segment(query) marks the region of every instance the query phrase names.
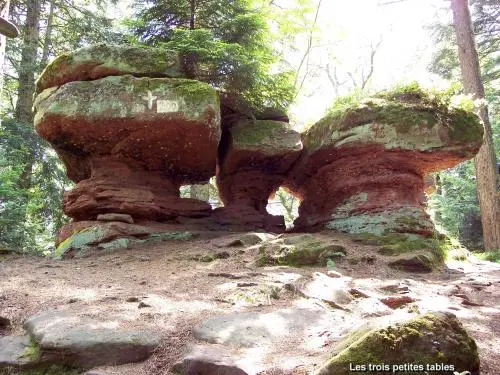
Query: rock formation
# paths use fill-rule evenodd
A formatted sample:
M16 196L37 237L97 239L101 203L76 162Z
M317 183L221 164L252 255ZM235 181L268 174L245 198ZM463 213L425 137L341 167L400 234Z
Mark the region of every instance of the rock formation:
M78 51L72 58L65 57L57 59L45 70L38 85L41 90L48 85L62 85L45 89L37 96L35 104L35 125L38 133L52 144L65 164L68 176L78 184L75 189L65 195L64 211L76 220L95 220L99 214L118 213L127 214L136 219L159 220L171 219L181 215L197 217L209 215L211 209L207 202L179 198L179 185L206 181L214 174L218 145L221 134L218 96L216 91L204 83L186 79L137 77L130 75L100 77L107 74L164 75L167 68L161 64L144 69L139 63L136 71L128 58L133 52L140 57L146 55L142 49L134 51L126 47L121 55L117 46L108 50L109 56L104 53L103 46L98 47ZM101 52L111 63L91 59ZM120 67L115 69L104 68L109 65Z
M66 167L68 177L78 184L73 190L65 194L64 211L75 221L61 230L59 241L92 226L102 227L104 222L125 221L124 227L140 224L147 233L153 222L199 229L240 231L257 229L280 232L285 230L283 217L267 214L266 207L270 196L281 186L287 187L302 199L295 230L325 229L355 234L384 235L391 232L428 237L435 236L434 225L425 211L424 180L430 173L452 166L473 156L482 144L482 128L476 116L469 112L449 106L419 90L385 93L333 111L301 135L290 128L286 113L272 108L256 109L238 94L217 91L205 83L184 78L177 53L157 49L119 46L98 45L84 48L57 58L44 71L37 84L35 126L40 135L53 145ZM180 185L206 182L215 175L224 207L213 210L208 203L200 200L179 198ZM131 227L131 237L135 237L136 227Z
M227 130L226 144L222 144L219 160L219 169L217 177L217 182L221 198L225 205L220 216L226 216L229 220L244 223L249 223L255 227L262 222L267 229L284 229L283 217L270 215L265 211L270 195L278 189L285 179L288 171L300 155L302 148L300 134L291 129L289 124L284 122L268 120L243 120Z
M304 229L316 227L350 233L369 233L379 235L389 232L412 233L427 236L434 235L434 226L424 209L424 177L430 173L451 167L474 156L482 142L482 127L475 115L460 109L449 108L432 101L422 93L415 92L410 94L387 94L365 100L340 111L333 112L311 127L303 136L305 151L289 185L303 199L295 226Z
M400 323L368 330L361 330L352 333L345 341L347 347L338 353L316 372L315 375L346 375L352 373L351 369L374 374L382 374L388 372L403 374L424 373L428 371L437 374L460 373L479 374L479 358L475 341L469 336L455 315L447 312L433 312Z

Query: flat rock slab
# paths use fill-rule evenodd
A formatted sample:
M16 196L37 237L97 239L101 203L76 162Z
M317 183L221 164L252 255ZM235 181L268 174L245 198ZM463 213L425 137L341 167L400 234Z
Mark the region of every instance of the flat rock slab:
M5 366L21 367L26 366L33 363L37 363L37 361L30 358L28 354L30 347L30 339L26 336L7 336L3 337L0 337L0 369Z
M307 338L310 331L324 325L330 327L335 325L330 314L324 310L319 310L307 308L289 308L267 313L249 312L237 313L214 317L207 319L194 329L194 336L198 339L213 343L223 344L232 347L260 347L284 341L290 336Z
M103 365L115 365L138 362L147 358L160 341L160 336L154 332L137 330L121 330L117 327L111 327L110 322L103 322L80 316L73 313L56 311L47 311L31 317L25 322L24 327L27 331L39 344L41 358L54 363L70 364L75 366L88 367Z
M215 346L209 346L195 345L188 347L185 357L181 361L174 365L173 370L182 374L211 375L247 375L247 372L239 366L235 361L235 359L228 350Z
M307 282L304 286L300 286L297 288L304 296L321 300L329 304L334 307L343 309L348 304L353 301L353 297L349 292L350 287L348 286L349 278L332 278L319 272L315 272L311 281Z
M60 55L48 65L37 82L36 91L38 93L50 87L59 86L72 81L84 81L93 80L109 76L115 76L129 74L142 77L146 76L153 77L184 77L180 64L180 58L176 52L154 48L119 45L98 44L82 48L67 54Z

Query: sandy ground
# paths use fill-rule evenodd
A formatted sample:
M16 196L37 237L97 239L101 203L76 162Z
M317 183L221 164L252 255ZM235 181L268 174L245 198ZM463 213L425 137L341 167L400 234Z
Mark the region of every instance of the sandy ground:
M193 327L207 317L238 311L271 311L278 308L315 303L283 288L286 283L316 272L327 272L326 267L269 267L259 268L252 264L257 250L223 246L238 235L206 235L202 233L194 240L183 242L167 241L146 247L122 250L89 258L58 261L43 258L16 256L3 256L0 260L0 315L12 320L12 329L0 331L0 335L23 335L22 322L31 315L47 309L69 310L107 320L123 327L149 327L165 334L165 343L150 360L143 363L102 369L104 374L168 374L170 366L179 359L186 344L196 342L191 333ZM417 275L393 270L385 265L385 258L376 253L376 247L359 244L340 234L335 240L348 249L348 258L337 264L337 270L344 275L352 277L358 288L375 286L388 280L405 283L417 300L413 307L421 310L449 309L458 316L478 344L481 360L481 375L499 375L500 368L500 266L488 262L470 261L451 263L441 271L430 274ZM289 371L294 374L309 373L332 353L327 341L306 356ZM200 261L201 255L222 253L221 258L211 262ZM245 277L236 280L226 276L212 276L213 273L239 274ZM239 282L251 282L257 284L247 287L237 286ZM375 261L366 259L366 254L375 254ZM270 361L279 363L284 358L272 358ZM349 259L358 259L358 264L350 264ZM150 306L140 308L141 301Z

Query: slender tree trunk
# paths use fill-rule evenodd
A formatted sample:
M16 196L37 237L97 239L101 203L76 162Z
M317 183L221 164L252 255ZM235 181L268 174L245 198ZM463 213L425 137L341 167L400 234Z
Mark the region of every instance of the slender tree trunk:
M23 30L23 43L19 77L18 99L16 104L15 115L16 119L25 123L31 123L33 119L32 109L33 101L33 94L35 91L35 72L37 69L37 56L39 36L39 28L41 9L41 0L31 0L27 2L27 12L26 21Z
M0 96L1 96L3 85L3 77L5 57L5 51L7 38L4 35L0 34ZM3 19L8 19L9 14L10 0L0 0L0 17L5 18Z
M482 106L478 114L484 125L484 138L482 146L474 160L477 183L477 189L481 213L481 217L483 230L484 246L486 250L500 250L500 196L497 190L498 178L496 159L493 147L491 124L489 120L487 106ZM478 99L485 98L485 92L481 79L479 62L474 39L474 34L467 0L452 0L453 17L458 47L462 79L465 91L474 95Z
M196 4L196 0L190 0L190 30L194 30L195 28L195 16Z
M43 46L42 55L40 62L41 69L44 69L48 62L49 57L50 53L50 47L52 43L52 36L54 16L55 6L55 0L50 0L49 7L49 12L47 20L47 24L45 33Z
M185 53L182 59L182 64L184 72L187 78L193 79L197 79L198 56L196 52ZM189 5L190 3L190 30L195 30L196 26L196 0L190 0Z
M27 10L26 21L23 30L23 43L19 76L18 97L15 110L15 118L24 126L32 126L33 120L32 105L33 107L33 95L35 91L35 73L38 67L37 61L37 57L39 37L39 27L41 11L41 0L31 0L27 2ZM31 188L31 180L32 168L35 161L35 155L37 151L37 145L31 145L31 154L27 158L26 162L20 177L20 187L26 189Z

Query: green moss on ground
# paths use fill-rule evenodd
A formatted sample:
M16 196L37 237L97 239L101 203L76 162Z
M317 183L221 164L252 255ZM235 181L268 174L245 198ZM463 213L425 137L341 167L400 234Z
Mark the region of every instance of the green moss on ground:
M45 367L41 368L33 369L20 370L19 372L13 372L7 375L77 375L84 374L85 370L66 366L52 365L49 367Z
M39 360L40 358L40 347L38 342L31 336L29 336L29 345L20 356L21 358L25 358L30 360L34 362Z
M319 265L326 266L329 260L337 260L346 256L346 249L342 246L310 238L310 235L302 235L300 236L290 237L283 240L274 241L266 243L260 246L258 255L255 262L257 266L276 265L285 265L297 267L311 265Z
M86 255L88 251L97 248L103 251L109 251L122 248L126 248L147 243L172 240L173 241L185 241L193 239L195 237L192 233L184 231L185 232L175 231L169 232L153 233L143 238L136 238L132 236L124 236L105 241L107 235L106 229L98 226L89 227L75 233L59 244L54 254L55 259L60 259L70 252L74 252L76 257L82 257Z
M440 261L444 260L447 251L450 245L446 239L440 239L436 236L431 238L409 233L385 233L380 235L376 235L369 233L363 233L353 237L355 241L368 245L380 246L378 253L382 255L391 256L395 256L420 250L430 250Z

